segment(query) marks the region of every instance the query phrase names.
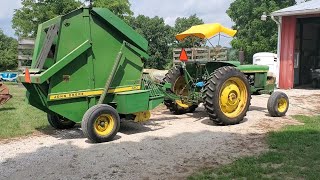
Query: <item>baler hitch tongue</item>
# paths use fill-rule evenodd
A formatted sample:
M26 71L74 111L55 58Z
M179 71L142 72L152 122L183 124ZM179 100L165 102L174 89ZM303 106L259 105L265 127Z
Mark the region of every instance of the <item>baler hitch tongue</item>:
M9 89L2 83L0 83L0 106L4 104L10 99L12 98L12 95L9 94Z

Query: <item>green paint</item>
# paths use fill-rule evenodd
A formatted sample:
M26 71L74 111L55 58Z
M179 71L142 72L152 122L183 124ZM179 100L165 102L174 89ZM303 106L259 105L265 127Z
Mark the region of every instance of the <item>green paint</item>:
M254 87L257 88L264 88L266 85L267 76L267 72L263 73L264 72L257 72L256 74L255 72Z
M100 102L105 104L109 104L117 109L120 114L130 114L150 110L162 103L164 98L175 99L181 98L165 90L171 87L169 83L163 86L152 83L143 74L143 62L149 57L147 53L148 43L145 39L107 9L97 8L90 10L86 8L80 8L66 15L55 18L39 25L32 64L30 71L31 83L26 83L24 74L19 75L19 79L27 89L27 98L30 104L39 109L48 113L55 113L67 118L75 122L80 122L84 114L89 108L98 103L101 94L85 95L74 95L71 93L77 93L100 90L103 95ZM185 72L188 83L198 83L194 81L206 81L210 74L220 67L227 66L233 66L237 67L246 74L254 74L256 79L251 89L252 93L258 92L263 93L273 91L272 84L266 86L267 73L268 69L266 66L240 65L241 63L234 61L207 62L203 64L187 63ZM46 34L48 27L59 24L59 33L55 36L51 49L51 53L52 57L46 57L43 69L36 69L35 65L45 44ZM194 88L187 99L192 103L197 103L202 100L202 96L201 88L196 87L192 84L188 86ZM50 100L49 95L60 95L68 93L71 98L66 98ZM128 92L120 92L106 93L109 89L129 88ZM130 87L141 87L141 89L130 89Z
M56 63L39 76L34 76L31 78L31 82L34 83L41 84L46 81L59 71L69 64L71 62L76 59L79 55L83 53L90 48L91 45L90 45L89 41L86 41L79 45L79 46L64 57L61 59ZM21 82L25 82L23 78ZM39 78L39 81L37 81L37 78Z
M259 72L268 72L269 68L268 66L260 65L240 65L236 67L241 71L246 73L250 73L253 72L253 73L257 72L261 73Z
M142 112L148 110L149 102L149 90L138 90L136 91L132 91L120 93L118 93L115 95L115 99L117 103L117 111L122 114L129 114L137 112Z
M110 11L108 9L102 8L93 8L93 9L92 13L96 14L101 17L103 21L105 21L109 24L117 29L121 34L122 35L126 36L129 39L128 42L133 44L140 48L144 51L147 51L148 47L148 41L138 34L128 25Z
M27 98L30 104L48 113L56 113L69 119L76 122L80 122L86 110L97 103L100 95L84 96L80 95L76 97L72 95L78 93L97 90L105 90L105 86L108 78L112 76L112 69L115 65L114 77L109 84L108 89L113 89L125 87L136 87L141 85L141 80L143 68L143 63L142 59L148 59L147 51L148 43L145 39L107 9L97 8L90 10L86 8L80 8L66 15L57 17L39 25L38 30L31 70L29 71L31 75L31 83L26 83L24 74L20 75L19 78L27 90ZM119 112L125 114L149 110L155 107L163 97L159 96L157 100L149 94L149 90L134 91L130 90L130 92L122 93L107 93L102 102L116 107ZM56 24L60 25L59 33L54 37L54 41L51 48L53 56L46 59L43 69L34 69L36 62L45 44L45 40L47 29L51 26ZM54 100L49 99L49 95L69 94L74 97ZM122 55L119 60L119 65L115 66L117 56L120 51ZM148 106L150 101L151 107Z
M197 103L202 102L202 88L197 88L194 83L201 82L206 82L209 80L210 76L213 72L219 68L226 66L234 66L242 72L248 77L254 75L254 82L250 86L250 90L251 94L271 94L274 90L274 84L267 85L267 73L270 67L261 65L240 65L240 61L210 61L200 61L192 62L192 61L185 63L184 76L186 78L186 82L188 82L189 92L188 96L179 97L164 91L163 92L165 95L165 99L183 99L189 103ZM183 68L183 63L181 63L181 64Z
M31 67L34 67L36 62L36 60L38 57L44 42L45 36L45 30L50 26L53 24L57 24L61 22L61 16L58 16L39 25L38 28L37 35L35 43L34 51L33 56L32 63Z
M151 110L155 108L159 105L163 103L164 99L163 95L162 97L160 97L150 98L149 105L149 110Z

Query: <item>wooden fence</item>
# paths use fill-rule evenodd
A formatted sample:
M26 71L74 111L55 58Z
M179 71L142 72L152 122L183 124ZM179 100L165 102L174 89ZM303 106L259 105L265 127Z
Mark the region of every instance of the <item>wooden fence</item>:
M228 53L228 49L220 46L217 46L217 47L210 48L212 47L196 48L185 48L186 52L187 52L188 60L192 61L201 60L206 60L211 61L209 60L216 61L227 61L228 59L227 57ZM175 64L181 61L179 59L182 49L180 48L175 48L173 51L173 60L174 64Z
M18 48L18 69L21 70L26 70L24 69L31 66L33 50L34 48L34 39L21 39L17 42L19 43Z

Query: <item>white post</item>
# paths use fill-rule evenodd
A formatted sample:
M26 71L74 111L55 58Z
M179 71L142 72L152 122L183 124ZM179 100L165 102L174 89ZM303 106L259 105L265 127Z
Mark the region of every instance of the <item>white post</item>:
M277 52L277 61L275 69L276 71L276 84L277 88L279 88L279 84L280 70L280 60L281 62L280 56L281 50L280 52L281 48L281 32L282 18L280 15L278 18L278 22L273 15L271 17L273 21L275 21L278 26L278 35Z

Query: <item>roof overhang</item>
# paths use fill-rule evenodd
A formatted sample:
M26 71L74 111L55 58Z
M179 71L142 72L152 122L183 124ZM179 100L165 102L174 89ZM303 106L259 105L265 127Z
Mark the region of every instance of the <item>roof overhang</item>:
M276 11L272 12L271 15L272 16L291 16L304 15L319 14L320 16L320 1L318 0L314 0L310 1L302 3L289 7Z
M271 16L291 16L304 15L319 14L320 17L320 9L315 9L313 10L309 10L293 11L281 12L277 12L271 13Z

